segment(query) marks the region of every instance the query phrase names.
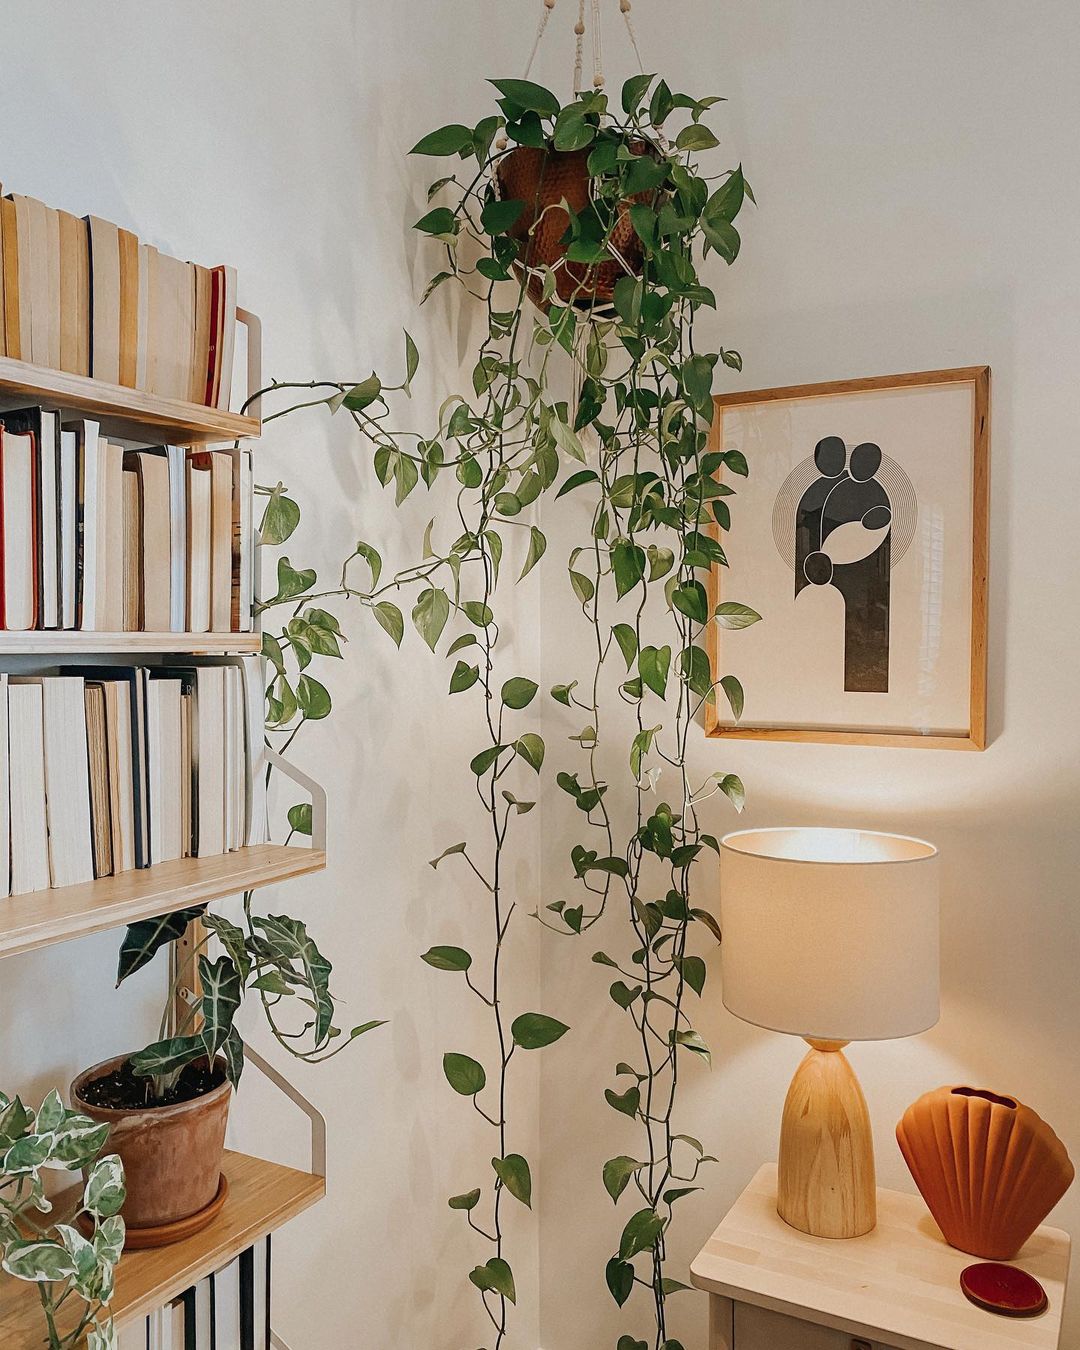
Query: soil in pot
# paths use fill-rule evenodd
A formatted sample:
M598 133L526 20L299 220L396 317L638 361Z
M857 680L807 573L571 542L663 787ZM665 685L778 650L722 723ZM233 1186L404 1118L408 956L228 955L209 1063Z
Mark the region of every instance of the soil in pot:
M173 1233L172 1226L201 1214L206 1223L213 1216L213 1203L221 1196L221 1165L232 1088L221 1059L211 1068L204 1061L186 1067L166 1102L147 1103L145 1080L133 1075L128 1054L93 1066L78 1077L70 1087L73 1107L111 1126L107 1149L118 1154L123 1162L127 1197L121 1212L130 1230L163 1229Z
M152 1091L151 1080L135 1074L130 1060L126 1060L122 1065L80 1087L80 1096L87 1104L105 1109L123 1111L149 1109L190 1101L211 1091L224 1081L224 1072L219 1064L214 1071L206 1064L191 1064L185 1067L176 1083L161 1098L149 1099L148 1092Z

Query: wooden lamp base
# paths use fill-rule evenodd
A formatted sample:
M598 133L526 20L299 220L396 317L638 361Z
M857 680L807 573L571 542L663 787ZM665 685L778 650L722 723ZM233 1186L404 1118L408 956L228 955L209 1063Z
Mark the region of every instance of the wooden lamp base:
M865 1099L855 1073L841 1050L848 1042L807 1039L811 1048L798 1068L787 1093L782 1118L779 1159L777 1212L789 1225L807 1234L828 1238L853 1238L870 1232L876 1225L876 1184L872 1133Z

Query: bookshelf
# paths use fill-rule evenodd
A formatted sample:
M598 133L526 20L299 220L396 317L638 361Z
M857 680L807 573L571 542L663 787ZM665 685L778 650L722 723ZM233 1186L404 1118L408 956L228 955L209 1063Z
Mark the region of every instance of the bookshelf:
M320 849L264 844L210 857L181 859L79 885L36 891L0 900L0 958L26 952L275 883L324 869L327 855Z
M256 437L261 433L258 418L168 399L7 358L0 358L0 395L9 407L32 402L50 410L77 410L82 415L100 420L103 434L137 441L150 439L156 442L192 445Z
M266 760L309 792L313 804L310 848L263 843L208 857L178 859L80 884L0 898L0 959L313 873L325 867L325 793L316 783L268 748ZM302 1172L235 1152L226 1152L223 1167L230 1191L220 1214L200 1233L163 1248L126 1253L119 1264L112 1310L117 1324L147 1315L319 1200L325 1191L321 1119L290 1084L252 1050L249 1058L313 1119L313 1173ZM247 329L247 413L236 413L162 397L0 356L0 409L32 405L98 421L103 434L134 446L171 445L201 447L259 437L262 427L255 393L261 385L261 331L258 317L238 308L237 321ZM38 669L58 664L146 663L160 656L259 656L262 640L257 624L254 632L103 632L60 630L0 631L0 670ZM43 1340L41 1310L35 1286L0 1274L0 1345L6 1350L37 1350ZM59 1200L58 1213L75 1208L77 1187Z
M229 1184L228 1200L215 1220L201 1232L167 1247L124 1254L117 1269L113 1313L117 1325L150 1313L211 1272L221 1268L242 1251L316 1203L325 1193L324 1178L238 1153L225 1152L223 1170ZM5 1277L0 1282L0 1344L7 1350L39 1350L43 1343L40 1304L35 1286ZM57 1213L71 1212L75 1203L75 1191L58 1199Z
M158 633L150 632L105 632L64 630L0 631L0 658L6 655L52 656L59 658L113 654L140 656L175 654L198 655L231 655L258 654L261 650L261 634L257 632Z

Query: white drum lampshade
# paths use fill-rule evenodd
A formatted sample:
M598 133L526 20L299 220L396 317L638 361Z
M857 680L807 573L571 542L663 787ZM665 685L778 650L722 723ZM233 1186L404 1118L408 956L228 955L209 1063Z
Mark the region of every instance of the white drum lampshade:
M939 1017L939 895L937 850L927 842L905 836L857 830L780 828L737 832L721 841L721 902L723 1003L733 1014L755 1025L804 1037L812 1045L788 1091L781 1132L778 1211L793 1226L822 1237L854 1237L873 1229L876 1217L876 1189L869 1117L859 1083L841 1050L848 1041L908 1037L933 1027Z

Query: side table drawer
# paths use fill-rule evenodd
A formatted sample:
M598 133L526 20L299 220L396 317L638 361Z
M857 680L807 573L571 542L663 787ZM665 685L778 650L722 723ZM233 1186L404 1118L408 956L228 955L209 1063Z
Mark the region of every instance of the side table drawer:
M871 1340L780 1314L748 1304L734 1303L734 1350L895 1350L885 1343Z

